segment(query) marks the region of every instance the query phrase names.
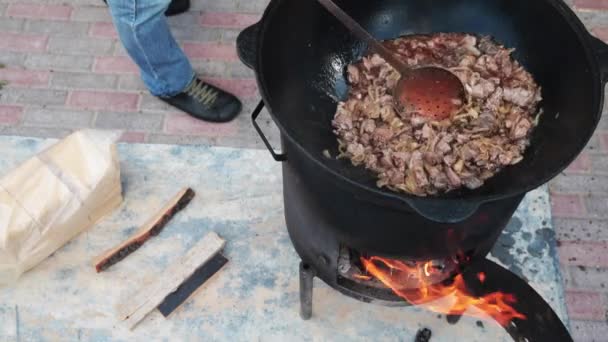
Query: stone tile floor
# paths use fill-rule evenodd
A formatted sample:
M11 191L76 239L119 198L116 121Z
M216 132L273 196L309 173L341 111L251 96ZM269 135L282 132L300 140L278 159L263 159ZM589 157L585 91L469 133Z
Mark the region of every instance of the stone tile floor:
M60 137L77 128L88 127L126 129L123 141L178 144L208 144L236 147L263 147L249 124L248 116L258 99L253 73L239 62L234 49L235 38L242 28L256 21L268 0L193 0L193 8L189 13L170 19L173 31L197 69L205 78L238 94L245 102L244 114L232 123L217 125L196 121L168 107L148 94L138 77L136 68L126 56L117 39L107 9L100 0L0 0L0 61L5 67L0 69L0 79L10 83L0 91L0 134L45 137ZM577 341L608 341L608 118L604 118L591 142L579 159L562 175L551 183L554 224L560 245L559 250L567 291L567 299L573 333ZM585 23L598 37L608 41L608 0L568 0ZM261 122L265 131L273 131L274 127L266 114ZM276 130L271 135L276 142Z

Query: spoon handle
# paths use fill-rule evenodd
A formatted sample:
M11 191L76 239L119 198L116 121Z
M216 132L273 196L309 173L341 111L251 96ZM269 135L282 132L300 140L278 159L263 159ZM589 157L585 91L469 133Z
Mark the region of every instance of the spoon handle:
M331 0L316 0L325 8L347 28L360 39L367 43L367 44L387 62L400 73L402 77L408 72L410 68L400 60L388 49L377 40L351 17L346 13Z

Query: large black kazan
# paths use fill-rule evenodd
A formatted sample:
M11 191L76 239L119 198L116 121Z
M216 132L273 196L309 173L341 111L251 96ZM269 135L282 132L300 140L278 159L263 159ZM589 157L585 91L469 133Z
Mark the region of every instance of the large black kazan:
M344 67L365 55L368 48L315 0L272 0L259 23L243 31L238 40L239 54L243 62L255 70L258 84L263 100L253 113L253 123L275 159L283 163L283 172L286 222L293 244L304 262L303 275L315 275L342 292L366 301L394 298L384 292L362 288L360 284L344 282L338 270L346 249L357 253L413 260L449 260L456 255L465 255L472 261L481 260L470 268L490 268L497 274L505 271L484 260L526 193L546 183L566 168L579 154L592 136L602 114L604 87L608 79L608 46L591 36L570 8L562 0L341 0L335 2L377 39L392 39L410 33L464 32L491 36L506 46L516 48L514 56L534 77L543 89L543 116L522 162L504 170L476 190L461 190L438 196L423 198L377 188L373 174L360 167L353 167L348 160L338 160L324 157L324 149L336 156L338 145L331 124L338 100L346 98L348 90ZM277 153L270 145L255 121L265 104L281 133L282 153ZM540 307L547 304L534 291ZM502 277L517 278L510 274Z

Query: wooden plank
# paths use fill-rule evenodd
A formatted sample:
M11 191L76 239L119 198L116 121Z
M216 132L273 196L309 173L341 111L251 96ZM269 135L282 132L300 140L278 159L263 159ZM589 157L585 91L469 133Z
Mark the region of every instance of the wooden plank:
M193 274L196 270L219 252L225 246L225 241L220 237L216 233L212 232L203 237L196 245L189 250L185 256L175 263L165 269L156 281L136 292L134 295L130 296L130 300L118 308L118 317L124 326L131 330L150 312L160 305L163 300L170 294L177 290L181 284Z
M148 240L154 236L158 235L169 221L180 211L188 205L195 195L194 191L188 187L179 192L160 210L143 225L137 233L119 245L108 250L94 260L94 264L97 272L100 272L121 261L140 247Z
M208 280L220 270L229 260L220 253L218 253L195 271L190 277L181 284L177 290L167 296L157 308L165 318L167 317L182 304Z

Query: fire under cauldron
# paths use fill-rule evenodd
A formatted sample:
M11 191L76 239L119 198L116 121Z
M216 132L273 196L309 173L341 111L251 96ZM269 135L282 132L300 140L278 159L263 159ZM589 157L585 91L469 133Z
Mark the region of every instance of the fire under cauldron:
M459 274L465 278L469 288L478 287L478 295L492 291L508 291L525 300L513 305L528 316L527 320L514 319L507 329L515 339L563 341L572 339L567 330L545 301L521 279L485 258L527 192L544 184L561 172L576 158L591 137L601 116L604 86L608 78L608 46L590 35L569 7L561 0L388 0L368 1L360 0L336 1L340 6L378 39L392 39L407 33L466 32L492 36L505 45L516 49L515 58L527 68L543 88L543 116L522 163L504 170L477 190L459 190L440 196L422 198L377 188L370 172L349 162L325 157L323 151L336 155L338 146L331 123L338 101L348 94L344 67L365 55L366 47L314 0L272 0L260 22L243 31L237 41L239 55L244 63L255 70L258 84L263 100L252 114L253 124L274 158L283 163L285 215L290 237L301 259L301 294L302 316L309 319L311 312L312 280L315 276L341 292L366 302L379 302L390 305L403 304L403 300L387 287L357 279L360 256L377 256L436 266L441 272L432 279L438 283ZM255 121L265 105L281 132L282 152L276 153ZM476 274L488 274L482 287Z

